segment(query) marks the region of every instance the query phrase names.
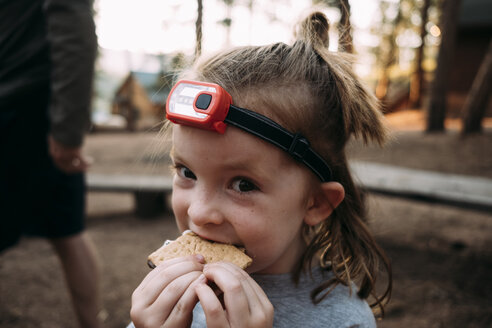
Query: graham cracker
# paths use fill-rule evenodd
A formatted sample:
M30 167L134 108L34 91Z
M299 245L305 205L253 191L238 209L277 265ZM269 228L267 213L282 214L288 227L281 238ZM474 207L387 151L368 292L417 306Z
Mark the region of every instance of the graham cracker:
M203 239L191 231L185 231L182 236L171 242L166 242L163 246L152 253L148 257L148 262L149 266L154 267L158 265L162 262L170 259L192 255L201 254L205 259L205 263L211 263L221 261L231 262L243 269L247 268L252 263L252 259L242 250L232 245L209 241Z

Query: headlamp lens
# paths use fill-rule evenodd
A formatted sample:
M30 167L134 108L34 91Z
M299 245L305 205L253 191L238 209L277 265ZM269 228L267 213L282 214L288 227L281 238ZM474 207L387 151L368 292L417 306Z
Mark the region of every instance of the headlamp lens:
M202 113L195 110L193 105L196 97L200 92L206 91L212 93L216 93L216 89L213 87L188 83L179 83L171 94L168 106L168 111L175 114L183 115L188 117L202 119L207 117L206 113ZM212 99L212 95L202 94L197 99L196 107L200 109L207 109ZM208 96L208 103L205 107L205 101L207 97L201 97L204 96Z

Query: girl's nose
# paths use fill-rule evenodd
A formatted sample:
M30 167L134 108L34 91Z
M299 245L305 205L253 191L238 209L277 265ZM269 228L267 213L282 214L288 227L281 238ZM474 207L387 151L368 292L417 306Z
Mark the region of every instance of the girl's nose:
M203 226L209 224L219 225L225 220L220 210L219 206L220 202L217 198L210 194L209 194L205 196L200 196L193 199L188 208L187 213L190 219L195 225L199 226Z

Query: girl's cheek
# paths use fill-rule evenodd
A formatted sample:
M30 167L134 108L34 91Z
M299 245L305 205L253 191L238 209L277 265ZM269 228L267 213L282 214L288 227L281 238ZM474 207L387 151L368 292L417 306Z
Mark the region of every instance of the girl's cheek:
M173 191L171 205L172 203L172 208L177 220L183 218L187 210L187 207L184 195L180 192L179 193L179 188Z

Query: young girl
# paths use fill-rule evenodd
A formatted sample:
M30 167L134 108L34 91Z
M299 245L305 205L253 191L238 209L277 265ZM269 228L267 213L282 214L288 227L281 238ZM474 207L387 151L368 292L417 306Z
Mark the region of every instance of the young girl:
M344 149L351 136L383 143L386 133L376 99L355 77L345 56L327 51L329 22L322 13L314 12L297 27L297 39L292 46L281 43L265 46L240 47L200 61L182 77L193 81L182 81L173 89L167 108L168 117L174 122L172 133L172 158L175 169L172 204L180 231L189 229L206 239L244 247L254 263L245 271L230 263L205 264L201 255L167 261L151 271L133 293L131 317L135 327L375 327L376 323L367 298L379 309L388 300L391 289L390 264L366 227L363 201L351 178ZM229 109L226 117L206 126L193 116L195 112L216 110ZM381 268L388 274L381 295L376 294L376 279ZM206 96L192 94L194 112L186 113L187 96L196 86ZM227 100L227 94L232 95L232 103L218 105L214 97ZM227 91L219 97L214 93L206 95L210 88Z

